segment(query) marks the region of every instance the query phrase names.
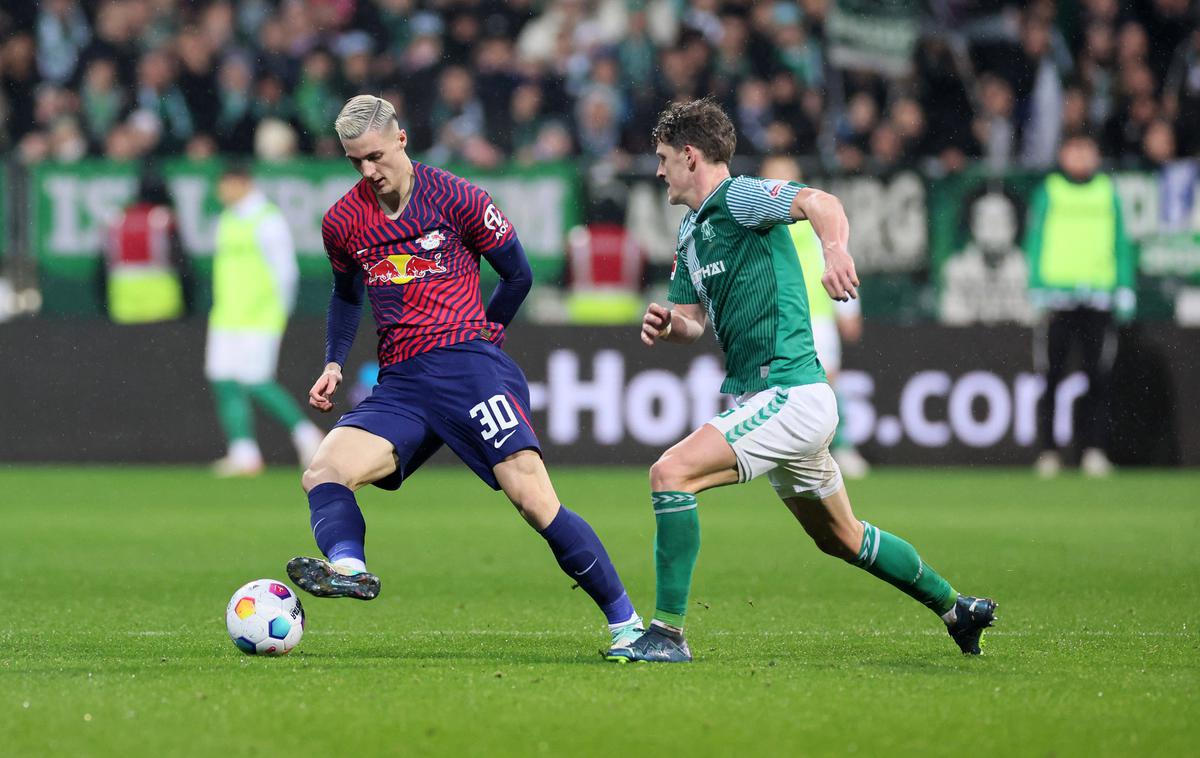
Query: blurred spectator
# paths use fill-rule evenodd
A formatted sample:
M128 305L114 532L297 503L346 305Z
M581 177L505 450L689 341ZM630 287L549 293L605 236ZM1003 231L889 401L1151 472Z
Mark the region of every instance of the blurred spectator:
M955 170L961 167L966 157L978 155L978 145L970 128L974 112L962 71L965 67L945 41L938 37L927 36L920 41L916 49L914 71L917 97L923 113L924 129L922 148L929 154L937 155L944 169Z
M217 106L214 132L217 136L218 145L222 151L237 154L249 153L252 145L253 125L252 96L253 76L248 62L242 56L231 56L225 60L218 73Z
M187 27L179 35L174 48L179 57L178 86L192 118L194 127L197 131L210 132L214 129L219 107L213 48L209 39L197 27Z
M825 70L827 0L792 3L739 0L510 0L200 0L47 0L5 5L9 28L0 32L0 152L19 148L25 161L76 152L74 134L84 133L90 154L204 153L213 140L221 151L250 154L259 121L278 118L296 131L300 152L326 156L337 152L327 130L332 106L361 91L381 92L401 105L414 151L440 150L490 165L516 154L606 153L614 118L620 153L645 154L645 135L665 102L713 94L737 114L742 145L754 153L799 152L860 170L890 162L892 138L900 141L903 162L919 159L932 170L957 170L985 152L990 163L1047 164L1063 131L1091 124L1105 127L1104 149L1136 162L1150 121L1167 119L1183 155L1200 151L1200 81L1193 2L1186 0L1084 0L1078 9L1047 0L936 3L931 25L915 47L911 76L891 77L865 70ZM35 94L43 84L66 89L64 120L35 120ZM458 69L450 84L473 94L456 105L435 87L447 69ZM529 90L517 108L515 92L526 83L539 87L536 118L528 112ZM859 94L869 97L877 111L866 129L849 126L864 110ZM533 151L530 135L545 131L554 145ZM596 92L616 91L602 106ZM1078 89L1063 91L1067 75Z
M1014 116L1015 103L1012 90L1007 81L994 75L984 75L979 82L979 93L980 113L974 124L974 134L981 146L984 163L990 170L999 172L1009 169L1015 153L1017 131Z
M1083 421L1078 431L1084 473L1093 476L1107 476L1112 467L1106 455L1109 412L1109 378L1116 352L1114 320L1123 323L1132 317L1136 303L1134 291L1135 266L1132 248L1124 230L1121 207L1112 178L1099 172L1100 156L1096 142L1085 134L1068 135L1059 152L1060 171L1050 175L1036 192L1031 202L1025 247L1029 262L1031 300L1041 316L1035 344L1037 365L1046 374L1046 386L1039 405L1038 428L1042 449L1035 466L1042 476L1056 476L1062 464L1052 428L1055 417L1058 385L1064 377L1068 358L1077 345L1081 351L1089 389L1078 405Z
M1163 119L1155 119L1147 128L1143 137L1142 152L1143 161L1151 167L1156 168L1163 168L1176 158L1176 147L1174 131L1170 123Z
M9 144L16 145L33 129L35 105L34 97L37 81L35 62L35 48L33 40L28 34L17 33L0 45L0 88L6 104L5 124Z
M39 6L37 24L38 72L43 79L59 85L66 84L74 74L82 52L91 40L91 30L84 12L77 0L45 0Z
M1051 22L1029 13L1022 24L1021 44L1024 69L1019 80L1016 93L1025 113L1022 125L1021 161L1025 167L1048 168L1054 162L1062 127L1062 82L1058 64L1051 53Z
M1200 9L1197 13L1198 20L1191 34L1176 50L1164 84L1164 97L1165 113L1177 123L1176 134L1180 153L1188 155L1200 154L1200 131L1194 127L1200 123Z
M138 83L135 100L136 107L146 113L154 115L160 122L159 149L165 152L179 151L195 131L195 122L186 100L176 81L175 63L165 50L153 50L143 55L138 68Z
M461 66L450 66L443 71L439 79L436 98L432 106L431 121L434 134L434 143L429 151L430 161L439 164L461 161L486 167L497 165L503 157L499 150L488 140L483 108L475 92L473 79L469 71Z
M107 134L114 128L128 104L123 91L118 87L116 66L111 60L104 58L96 58L87 67L80 93L80 106L86 135L92 145L94 152L96 147L102 145Z
M277 162L286 160L295 156L298 148L298 140L296 132L289 123L276 118L267 118L259 122L255 131L254 144L254 151L255 157L264 162Z
M325 155L334 154L337 148L331 130L331 126L341 107L342 100L336 90L334 61L329 52L322 48L316 48L305 56L300 80L293 94L296 108L296 117L300 127L307 135L310 140L315 140L318 145L316 152Z
M140 176L136 197L109 226L105 242L100 272L101 303L107 316L117 324L149 323L179 319L190 314L193 303L193 282L190 265L182 244L170 197L163 179L151 169Z

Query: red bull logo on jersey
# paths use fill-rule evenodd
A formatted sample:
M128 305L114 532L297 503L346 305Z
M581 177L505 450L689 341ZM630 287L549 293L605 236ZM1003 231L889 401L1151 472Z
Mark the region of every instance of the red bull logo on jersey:
M426 258L410 255L392 255L371 265L363 263L367 276L367 286L373 286L392 284L407 284L417 279L448 272L446 266L441 262L442 254L438 253L432 258Z

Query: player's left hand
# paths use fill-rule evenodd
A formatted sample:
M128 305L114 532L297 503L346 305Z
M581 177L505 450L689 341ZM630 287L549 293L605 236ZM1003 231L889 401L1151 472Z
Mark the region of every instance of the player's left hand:
M333 395L343 379L340 366L335 363L329 363L322 374L314 384L309 393L309 405L325 414L335 406L332 400Z
M826 267L821 281L827 292L832 299L844 302L858 297L857 288L860 284L852 258L846 250L829 248L825 252Z

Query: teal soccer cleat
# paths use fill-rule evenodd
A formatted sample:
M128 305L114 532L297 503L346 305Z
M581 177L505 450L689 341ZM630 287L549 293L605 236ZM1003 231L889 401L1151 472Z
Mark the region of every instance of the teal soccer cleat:
M334 565L323 559L304 557L295 557L287 563L287 573L294 583L305 591L315 596L332 598L349 597L364 600L371 600L378 596L381 586L379 578L368 572L349 572Z
M956 601L956 620L946 626L948 633L966 655L979 655L981 651L981 637L984 630L993 625L997 603L990 599L959 595Z
M641 637L645 631L640 617L627 624L612 630L610 647L607 651L602 650L601 655L607 660L615 662L623 662L628 661L624 654L631 644Z
M682 635L675 635L651 624L650 629L643 634L627 647L610 649L605 655L605 659L614 662L644 662L685 663L693 661L686 641Z

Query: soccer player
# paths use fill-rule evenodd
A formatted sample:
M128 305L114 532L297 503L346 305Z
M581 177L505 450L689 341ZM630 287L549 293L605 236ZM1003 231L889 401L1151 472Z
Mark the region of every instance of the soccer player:
M546 540L561 569L589 594L607 617L613 647L621 648L640 636L642 624L599 538L584 519L560 504L541 457L539 443L529 422L529 390L521 369L498 347L506 329L532 285L532 272L512 225L482 189L443 170L413 161L406 155L407 133L398 126L392 104L372 95L359 95L347 101L334 124L347 157L363 178L326 213L321 230L335 279L328 314L326 366L309 393L310 404L322 412L330 412L346 358L356 334L365 290L379 332L379 380L371 395L339 419L303 475L315 541L327 560L299 557L288 562L287 573L301 588L317 596L373 599L380 591L380 579L367 571L364 548L365 522L353 492L369 483L393 491L445 443L486 485L503 490L528 523ZM501 280L484 308L480 293L480 257L500 273Z
M938 614L963 653L978 654L981 632L993 622L994 601L959 595L906 541L855 517L838 468L828 449L838 421L834 395L814 351L805 284L787 225L807 218L821 241L825 261L824 288L831 298L841 301L857 297L858 278L847 248L849 225L836 197L798 183L730 175L729 165L736 139L731 120L711 98L674 104L661 114L653 132L659 164L657 174L666 181L668 201L692 209L681 222L669 294L673 309L651 303L644 316L641 338L650 347L659 341L693 343L710 323L726 357L727 375L721 390L737 396L738 406L717 416L663 454L649 471L655 517L656 610L650 627L630 646L609 650L605 657L614 661L688 662L692 658L682 631L700 541L696 494L714 487L744 482L766 474L781 499L822 551L852 563L905 592Z

